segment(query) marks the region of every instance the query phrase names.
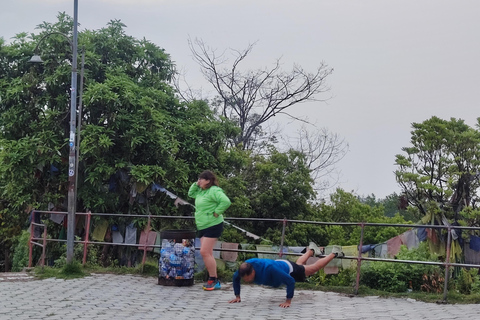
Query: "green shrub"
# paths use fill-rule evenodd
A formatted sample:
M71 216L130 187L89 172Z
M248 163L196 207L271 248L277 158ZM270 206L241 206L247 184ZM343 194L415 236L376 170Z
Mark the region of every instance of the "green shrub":
M87 250L87 266L94 267L99 265L99 249L97 245L89 244ZM66 264L66 244L62 243L60 246L59 250L61 254L54 262L54 267L59 268L63 268ZM74 246L74 260L81 262L83 262L83 255L84 245L77 242ZM75 240L79 240L78 236Z
M373 261L362 265L361 270L361 284L365 285L372 288L389 292L405 292L408 288L419 291L427 278L427 281L431 275L441 274L439 266L418 264L413 264L390 262L381 262ZM422 242L418 248L409 250L404 246L402 246L396 258L400 260L423 261L438 261L438 258L430 253L426 242ZM441 281L436 281L436 285L438 286Z
M307 279L307 282L317 285L324 286L340 286L351 287L355 283L356 275L356 269L352 268L346 269L340 269L338 274L325 274L324 270L322 269Z
M83 277L87 274L84 271L81 263L77 261L73 261L73 262L65 264L62 268L60 274L63 275L65 279L79 278Z
M462 268L458 276L455 280L455 286L458 291L463 294L480 294L480 275L478 274L479 270L475 268L469 270Z
M14 249L12 263L12 271L17 272L28 266L29 258L29 245L30 233L27 231L22 231L21 235L18 238L18 242Z

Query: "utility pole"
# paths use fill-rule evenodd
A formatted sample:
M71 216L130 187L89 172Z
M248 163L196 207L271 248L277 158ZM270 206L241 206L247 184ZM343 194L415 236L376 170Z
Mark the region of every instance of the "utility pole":
M71 98L70 121L69 144L68 180L68 208L67 237L67 263L71 263L74 258L75 221L76 205L76 145L76 128L77 100L77 63L78 31L78 0L74 0L73 34L72 47L73 54L72 63L71 86Z

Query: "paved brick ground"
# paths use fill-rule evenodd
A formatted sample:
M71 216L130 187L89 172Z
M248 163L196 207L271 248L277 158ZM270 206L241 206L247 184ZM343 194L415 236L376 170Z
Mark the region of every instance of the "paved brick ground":
M478 319L480 314L480 305L464 305L423 303L409 299L387 299L376 297L349 297L340 294L316 291L296 290L291 307L285 310L277 305L284 301L285 289L276 289L250 285L242 287L242 302L234 305L227 302L233 297L233 290L229 284L222 285L222 290L208 292L202 291L200 283L190 287L174 287L157 285L156 279L129 275L94 274L88 277L72 280L49 279L43 280L33 280L20 276L16 279L0 280L0 320L46 319L99 319L168 319L232 319L237 320L268 319L328 319L332 320L349 319L433 319L437 320L468 319Z

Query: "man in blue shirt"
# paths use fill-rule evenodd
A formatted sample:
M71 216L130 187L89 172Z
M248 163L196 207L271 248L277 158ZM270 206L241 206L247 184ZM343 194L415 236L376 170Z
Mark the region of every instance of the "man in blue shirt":
M228 302L233 303L241 302L240 293L240 279L248 283L253 282L257 284L278 287L285 284L287 293L285 302L280 304L279 307L288 308L291 304L294 293L295 281L304 282L308 276L311 276L323 268L332 260L337 257L345 256L338 246L334 246L330 254L310 265L306 265L308 258L315 256L321 255L320 249L312 241L305 253L297 259L296 263L285 260L281 260L261 259L257 258L249 259L240 265L239 270L234 273L233 280L233 287L236 298Z

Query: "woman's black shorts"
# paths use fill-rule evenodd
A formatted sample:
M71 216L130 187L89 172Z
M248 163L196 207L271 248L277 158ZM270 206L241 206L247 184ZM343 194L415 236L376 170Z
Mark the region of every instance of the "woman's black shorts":
M197 237L199 238L203 237L212 238L219 238L223 232L224 226L223 221L222 223L209 227L205 229L199 230L197 232Z

